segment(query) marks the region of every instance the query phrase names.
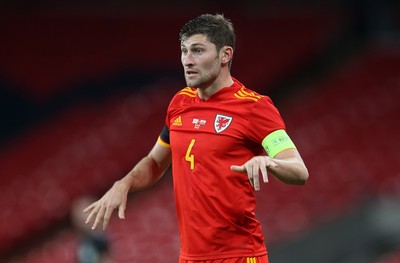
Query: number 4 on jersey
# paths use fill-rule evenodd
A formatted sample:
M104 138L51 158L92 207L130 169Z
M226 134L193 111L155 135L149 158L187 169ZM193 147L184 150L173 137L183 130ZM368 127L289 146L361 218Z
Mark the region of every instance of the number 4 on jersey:
M194 168L194 154L191 154L191 151L193 146L195 142L195 139L192 139L189 145L185 156L185 160L189 162L190 164L190 169L193 170Z

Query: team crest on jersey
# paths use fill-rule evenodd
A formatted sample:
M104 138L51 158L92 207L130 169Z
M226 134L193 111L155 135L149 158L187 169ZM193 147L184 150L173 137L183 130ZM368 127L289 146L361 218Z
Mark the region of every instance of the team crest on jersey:
M230 116L223 115L221 114L217 114L215 118L214 125L215 131L218 133L220 133L227 129L231 123L233 118Z

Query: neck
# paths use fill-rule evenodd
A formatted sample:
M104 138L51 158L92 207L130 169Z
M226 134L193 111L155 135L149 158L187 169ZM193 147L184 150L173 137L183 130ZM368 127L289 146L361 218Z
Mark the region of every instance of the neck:
M210 84L204 88L198 88L198 95L201 99L205 101L207 100L213 95L223 88L231 86L234 82L229 73L228 75L222 78L221 79L221 75Z

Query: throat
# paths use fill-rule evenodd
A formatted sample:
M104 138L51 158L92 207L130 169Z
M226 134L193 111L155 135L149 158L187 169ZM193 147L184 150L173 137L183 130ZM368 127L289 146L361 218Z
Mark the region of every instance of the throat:
M211 87L204 89L198 88L198 94L199 98L203 101L206 101L216 93L223 88L224 87L222 87L218 89L211 89Z

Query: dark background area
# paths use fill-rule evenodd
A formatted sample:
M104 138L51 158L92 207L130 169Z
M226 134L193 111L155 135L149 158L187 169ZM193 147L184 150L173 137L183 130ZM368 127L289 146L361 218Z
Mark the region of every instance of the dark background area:
M178 34L183 23L203 13L222 13L232 21L236 29L237 43L231 73L249 88L271 97L280 110L291 135L309 167L311 178L305 187L284 186L275 180L264 186L257 196L259 217L263 225L271 262L399 262L400 245L399 216L400 177L398 127L400 84L400 8L398 1L245 1L213 1L189 2L152 0L139 3L128 1L18 1L0 1L0 160L2 185L0 189L0 262L73 262L82 234L72 218L74 203L88 196L97 198L151 149L163 125L165 111L171 96L185 85L181 68ZM114 219L105 234L109 240L109 254L111 262L136 262L147 260L154 262L177 262L178 240L170 172L152 189L131 195L125 222Z

